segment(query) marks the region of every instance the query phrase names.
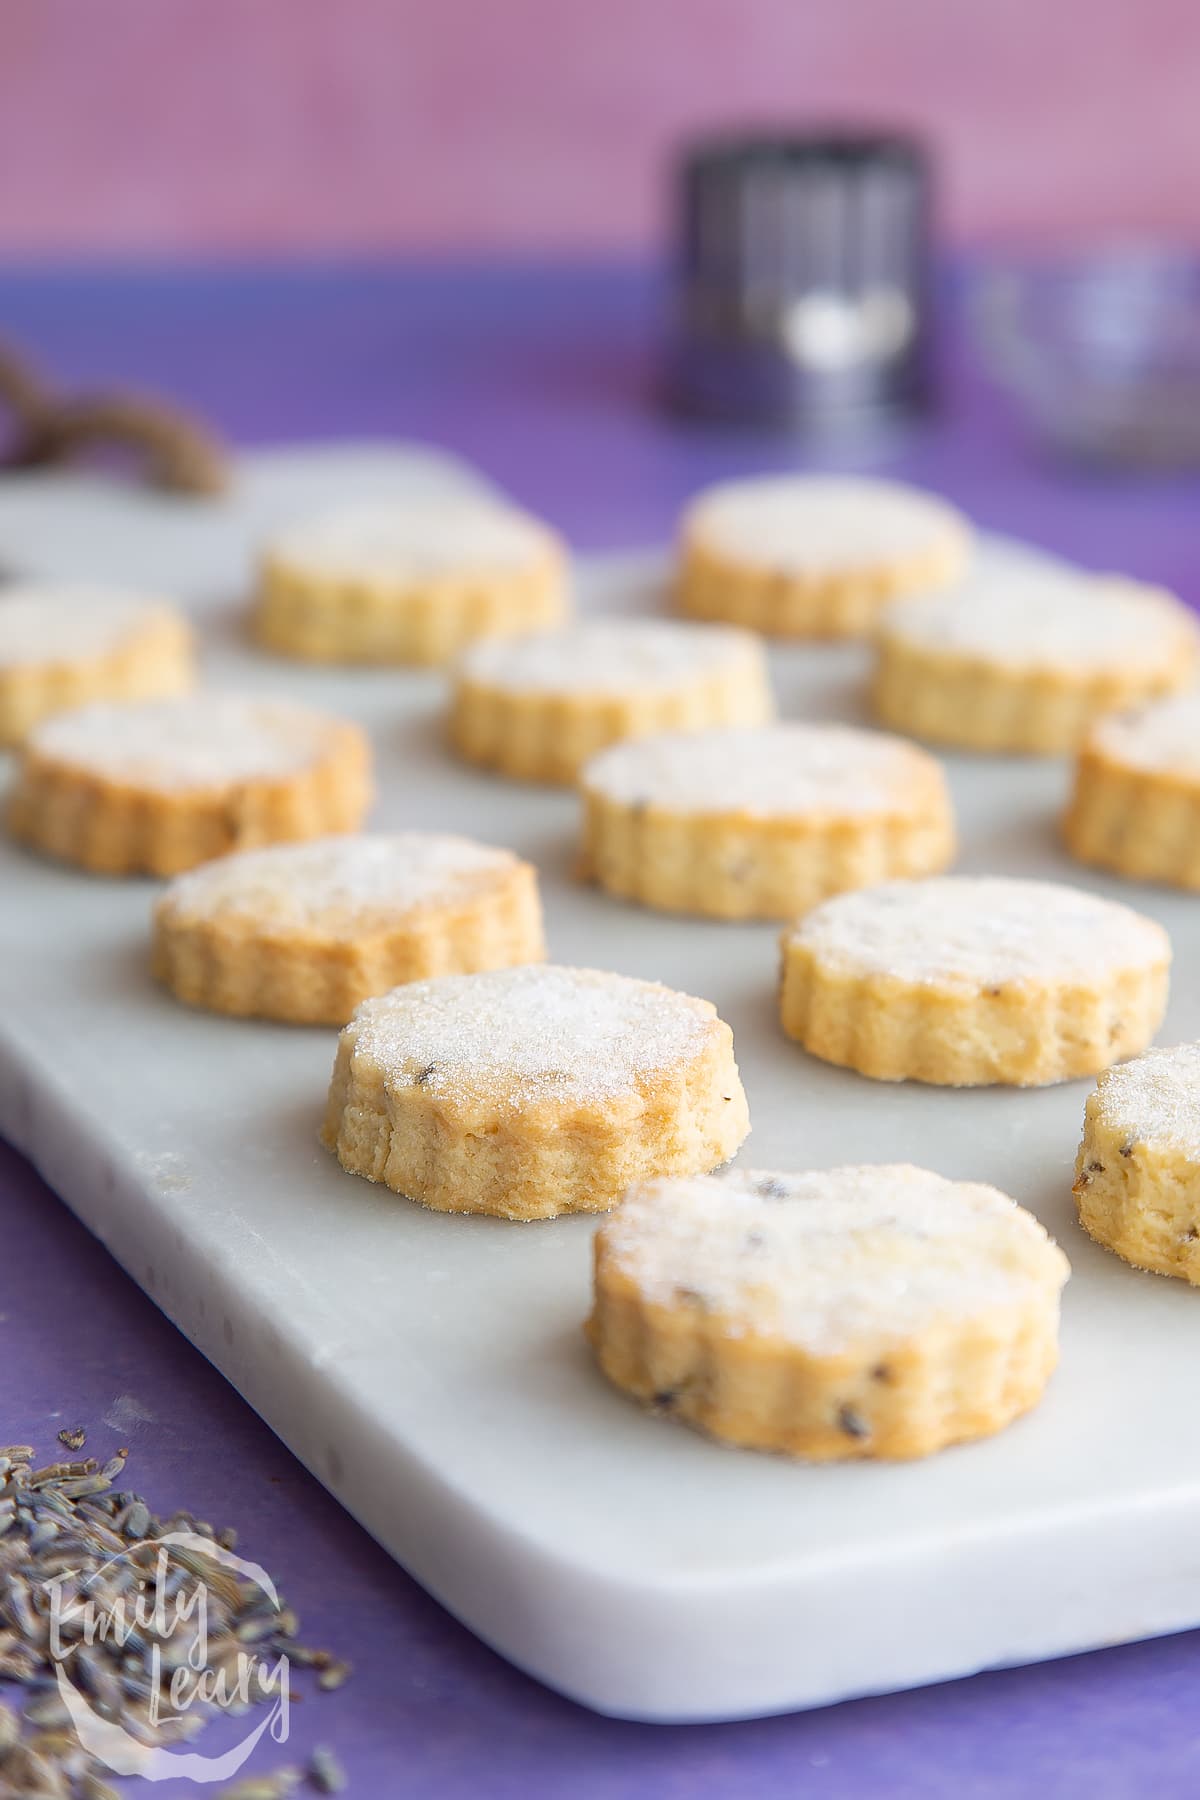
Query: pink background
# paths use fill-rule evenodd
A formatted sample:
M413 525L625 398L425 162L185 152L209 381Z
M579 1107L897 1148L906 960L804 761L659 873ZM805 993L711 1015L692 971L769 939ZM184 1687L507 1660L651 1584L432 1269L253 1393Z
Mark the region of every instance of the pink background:
M943 154L943 221L956 238L1104 230L1200 233L1200 3L1188 0L602 0L0 0L0 253L376 251L434 248L573 251L631 249L653 241L661 213L663 156L684 132L714 123L865 116L921 125Z

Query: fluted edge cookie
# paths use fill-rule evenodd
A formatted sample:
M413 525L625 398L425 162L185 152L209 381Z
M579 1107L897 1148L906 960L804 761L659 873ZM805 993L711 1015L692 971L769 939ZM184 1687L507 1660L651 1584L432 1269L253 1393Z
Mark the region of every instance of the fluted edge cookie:
M1129 877L1200 890L1200 693L1193 691L1157 701L1133 713L1098 719L1086 737L1077 759L1071 798L1063 820L1063 834L1069 851L1079 860Z
M579 873L620 897L660 909L724 918L782 918L798 915L832 894L895 876L929 874L947 867L955 852L954 817L943 770L928 753L895 737L840 726L785 723L757 729L722 729L648 736L614 746L586 764L580 778L583 818Z
M567 610L566 554L560 539L544 524L519 510L485 498L443 497L359 504L319 516L281 531L263 550L253 628L260 643L284 654L315 661L438 665L446 662L477 637L530 630L557 623Z
M1105 1073L1088 1099L1073 1188L1080 1223L1090 1236L1132 1265L1200 1286L1200 1043L1153 1050Z
M919 1458L954 1443L992 1434L1036 1404L1056 1363L1060 1291L1070 1271L1066 1259L1034 1217L993 1187L952 1181L909 1165L876 1165L802 1174L733 1170L720 1177L640 1183L595 1235L593 1308L586 1330L601 1369L613 1384L643 1403L732 1444L820 1461Z
M344 1167L434 1210L530 1220L609 1209L632 1182L652 1174L691 1173L715 1167L731 1158L749 1130L748 1109L734 1059L732 1033L709 1003L654 984L608 973L546 965L420 982L363 1003L340 1036L322 1137Z
M1170 942L1161 925L1123 906L1055 882L948 876L920 882L895 882L830 899L783 933L780 1008L784 1031L821 1059L888 1082L910 1078L937 1085L1043 1085L1094 1073L1147 1047L1161 1024L1167 1000Z
M0 590L0 747L18 745L35 725L56 713L99 700L131 700L176 695L191 687L194 674L193 636L185 617L168 603L116 589L82 585L28 583Z
M872 629L885 606L899 595L939 588L961 577L970 560L974 536L966 519L946 501L903 484L852 477L781 475L724 483L701 493L687 509L682 524L677 598L680 609L694 617L721 620L777 635L824 638L862 635Z
M1195 675L1199 638L1194 617L1166 591L1116 577L1102 577L1031 559L982 565L958 590L900 601L879 623L873 693L876 714L884 724L923 739L980 751L1052 754L1074 750L1098 713L1127 706L1187 684Z
M386 836L344 836L249 851L218 859L175 879L154 907L153 969L157 978L188 1004L224 1013L312 1024L344 1025L362 1000L414 980L536 962L545 955L536 870L508 851L441 834L410 832Z
M231 851L357 829L371 801L370 750L358 726L286 700L203 692L180 698L119 706L99 704L55 716L34 729L20 750L6 821L11 835L39 851L97 873L172 875Z
M560 631L480 642L466 651L455 672L449 727L452 743L463 758L517 778L566 783L574 781L584 761L611 743L658 730L726 724L757 724L772 718L774 710L763 648L756 636L728 627L645 620L588 621Z

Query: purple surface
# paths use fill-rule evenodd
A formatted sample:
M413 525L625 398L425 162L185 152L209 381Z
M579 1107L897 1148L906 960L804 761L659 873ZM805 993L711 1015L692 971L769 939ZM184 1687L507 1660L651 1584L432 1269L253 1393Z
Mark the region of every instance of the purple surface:
M355 1678L336 1695L304 1694L287 1748L260 1750L250 1768L270 1768L324 1740L338 1747L356 1794L504 1798L569 1792L579 1800L642 1796L860 1797L1129 1796L1151 1785L1160 1796L1195 1795L1200 1774L1195 1698L1200 1641L1197 1633L784 1719L713 1727L644 1727L597 1718L520 1676L444 1615L341 1511L16 1156L0 1147L0 1193L5 1245L0 1283L0 1434L50 1450L60 1425L87 1424L91 1447L133 1446L128 1480L162 1508L180 1504L239 1529L243 1551L267 1564L304 1619L307 1637L355 1660ZM0 333L28 342L63 379L161 385L206 408L239 442L368 435L422 437L464 453L587 547L663 540L682 498L705 479L793 460L786 446L735 433L674 427L650 406L656 287L636 271L466 270L0 276ZM941 487L988 526L1027 536L1089 562L1171 582L1193 600L1200 598L1200 511L1194 482L1118 483L1039 465L951 343L944 415L872 465ZM200 1791L168 1782L157 1793Z

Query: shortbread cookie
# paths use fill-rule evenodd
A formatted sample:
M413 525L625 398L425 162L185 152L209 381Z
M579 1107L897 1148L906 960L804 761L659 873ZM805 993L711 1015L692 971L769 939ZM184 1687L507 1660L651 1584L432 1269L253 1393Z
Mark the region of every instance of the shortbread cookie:
M1036 1403L1056 1363L1060 1291L1069 1273L1067 1261L1034 1217L993 1187L957 1182L909 1165L878 1165L799 1174L734 1170L722 1176L639 1183L595 1237L594 1307L586 1329L602 1370L614 1384L644 1402L734 1444L819 1460L921 1457L952 1443L993 1434Z
M1074 1189L1080 1222L1092 1237L1137 1267L1180 1278L1200 1287L1200 1042L1153 1050L1104 1074L1086 1104L1083 1138L1077 1159Z
M1070 852L1082 861L1142 879L1200 890L1200 691L1160 699L1133 713L1113 715L1097 721L1085 738L1077 763L1072 796L1062 826Z
M987 752L1059 753L1076 747L1096 714L1187 685L1194 675L1199 638L1192 614L1168 592L1115 577L1097 577L1054 563L983 566L957 590L903 601L888 611L880 626L873 694L881 722L921 738Z
M186 690L193 681L193 638L184 617L168 603L109 588L60 584L23 584L0 590L0 746L17 745L37 723L52 714L98 700L129 700L176 695Z
M545 955L536 871L511 853L452 836L410 832L389 836L343 836L249 851L218 859L177 878L155 906L153 972L184 1002L226 1013L316 1024L344 1024L361 1000L413 980L536 962Z
M8 825L12 835L39 850L98 873L170 875L231 851L358 828L371 801L370 751L358 726L285 700L203 692L192 696L120 706L100 704L57 715L34 729L23 746L9 800Z
M972 531L966 519L947 502L916 489L880 480L834 476L781 475L725 483L700 493L683 518L678 598L683 611L695 617L728 621L773 634L802 637L858 636L872 629L884 607L898 595L940 588L963 575L972 553Z
M451 739L463 757L513 776L551 782L572 782L586 759L616 741L658 730L726 724L756 724L771 718L774 710L761 641L751 634L727 627L635 620L586 622L560 631L477 643L466 652L456 673L450 721Z
M734 1060L732 1034L710 1004L656 984L609 973L542 965L417 983L361 1005L339 1040L323 1136L344 1167L438 1211L483 1213L524 1220L607 1210L632 1182L652 1174L688 1174L713 1168L731 1158L749 1129L747 1105Z
M728 918L795 917L831 894L893 876L926 874L945 868L954 855L955 833L950 799L940 765L924 751L895 737L838 726L788 723L757 729L723 729L652 736L612 747L587 764L580 779L584 803L582 872L613 893L658 908Z
M881 1080L914 1079L938 1085L1043 1085L1096 1072L1147 1047L1162 1021L1167 996L1170 942L1162 926L1130 909L1061 884L996 878L951 877L924 881L895 882L829 900L783 934L781 1012L784 1030L817 1057Z
M524 631L558 622L566 610L566 559L562 542L548 527L521 511L484 498L442 497L359 504L313 518L280 532L264 549L254 625L260 642L286 654L317 661L440 665L477 637Z

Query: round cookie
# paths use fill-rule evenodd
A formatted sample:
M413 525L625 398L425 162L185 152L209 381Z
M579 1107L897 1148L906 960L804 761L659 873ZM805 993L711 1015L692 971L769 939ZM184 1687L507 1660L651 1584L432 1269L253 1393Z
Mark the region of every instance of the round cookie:
M248 851L217 859L175 879L154 907L153 971L183 1002L221 1012L302 1023L343 1025L363 999L413 980L535 962L545 955L536 871L511 853L455 836L410 832L387 836L342 836Z
M921 1457L952 1443L993 1434L1036 1403L1056 1362L1060 1291L1070 1272L1065 1258L1034 1217L993 1187L952 1181L909 1165L876 1165L800 1174L732 1170L722 1176L640 1183L595 1236L594 1306L586 1330L604 1375L633 1397L736 1445L818 1460Z
M953 877L882 885L829 900L783 934L781 1012L783 1029L821 1059L885 1081L912 1079L939 1085L1043 1085L1094 1073L1145 1048L1161 1024L1167 997L1170 942L1161 925L1125 907L1058 883L997 878Z
M724 483L700 493L688 508L682 522L678 600L681 609L694 617L727 621L772 634L799 637L842 637L870 632L884 607L898 595L939 588L961 577L970 559L973 536L968 520L944 500L903 484L843 476L777 475Z
M1076 765L1072 795L1062 825L1069 851L1079 860L1137 878L1200 890L1200 692L1195 690L1158 700L1135 712L1098 719L1085 738Z
M1116 577L1099 577L1033 558L1021 563L983 565L957 590L905 600L889 610L879 626L873 692L875 711L883 723L921 738L976 750L1051 754L1074 749L1096 714L1187 685L1194 674L1199 640L1192 614L1168 592Z
M370 750L358 726L286 700L202 692L180 698L119 706L98 704L55 716L34 729L22 747L8 804L7 824L12 836L41 851L98 873L171 875L231 851L358 828L371 801Z
M344 1167L438 1211L489 1214L522 1221L609 1209L632 1182L654 1173L684 1174L711 1169L732 1157L749 1130L748 1110L734 1059L732 1035L709 1002L616 974L545 965L419 982L363 1003L340 1037L322 1136Z
M1200 1043L1156 1049L1106 1072L1086 1103L1083 1137L1077 1159L1074 1191L1081 1226L1096 1240L1134 1266L1200 1285Z
M430 665L444 663L477 637L524 631L558 622L567 609L565 546L549 528L527 514L492 499L444 496L358 504L320 515L281 531L263 550L254 626L259 642L285 654L316 661Z
M658 730L725 724L757 724L774 716L763 645L754 635L727 627L640 620L589 621L555 632L479 642L466 651L455 673L449 736L462 757L512 776L550 782L572 783L586 759L618 740Z
M185 691L193 681L193 637L184 616L167 603L120 590L84 585L22 583L0 590L0 747L18 744L37 723L55 713L98 700L130 700L173 695Z
M956 849L953 812L941 766L924 751L895 737L840 726L785 723L754 729L719 728L646 737L616 745L586 764L580 779L584 808L581 872L614 894L657 908L724 918L780 918L795 916L832 894L894 876L927 874L947 867Z

